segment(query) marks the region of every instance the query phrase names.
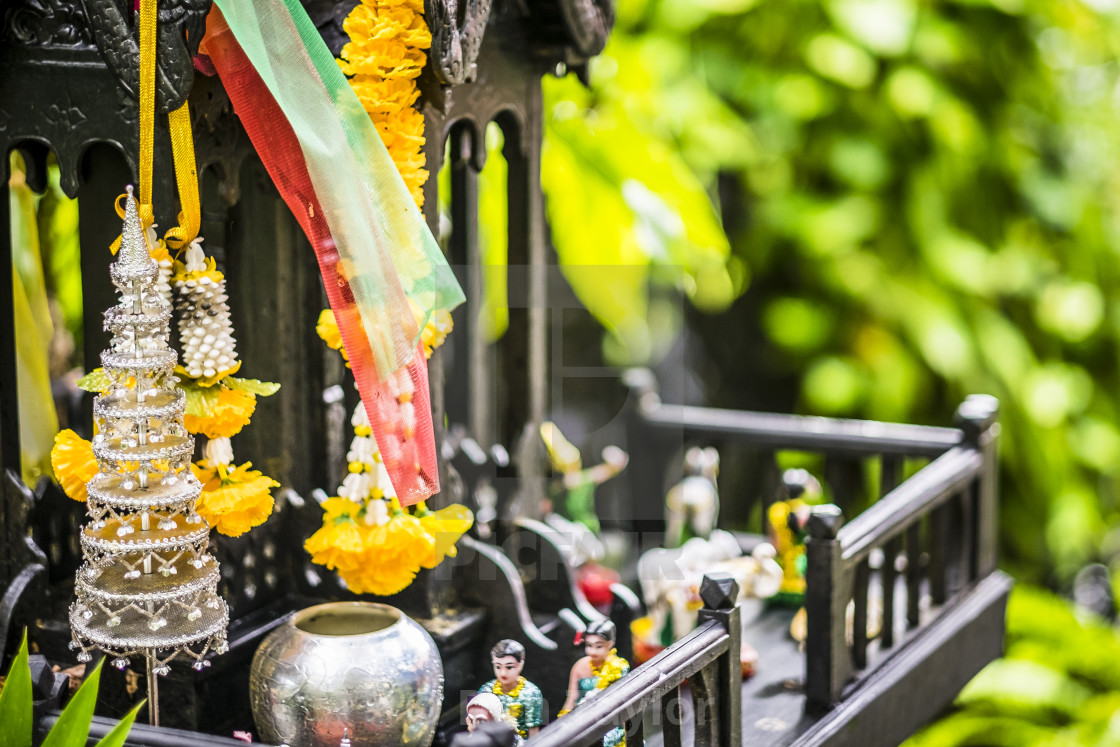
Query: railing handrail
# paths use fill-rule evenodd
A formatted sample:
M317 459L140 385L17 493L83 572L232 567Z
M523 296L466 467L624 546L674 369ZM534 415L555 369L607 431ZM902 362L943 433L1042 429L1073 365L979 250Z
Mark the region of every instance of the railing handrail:
M960 428L916 425L865 420L819 417L667 404L648 400L637 408L644 423L657 430L683 431L687 434L722 435L743 443L759 444L774 449L825 450L855 454L888 454L929 457L937 457L964 440L964 433Z
M984 464L983 454L974 446L962 446L953 448L927 465L841 528L835 537L842 547L842 562L850 565L862 560L874 548L902 534L907 528L960 491L980 474Z
M730 639L728 632L718 621L709 620L602 692L570 714L555 721L526 742L533 747L568 747L596 743L607 730L640 716L647 707L654 704L727 651Z

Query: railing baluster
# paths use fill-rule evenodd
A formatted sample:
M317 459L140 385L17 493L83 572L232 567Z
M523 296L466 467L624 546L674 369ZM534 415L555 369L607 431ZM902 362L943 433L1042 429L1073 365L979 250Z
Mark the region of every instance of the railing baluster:
M719 720L721 716L719 709L719 684L717 674L717 661L705 667L690 681L693 706L694 746L699 747L715 747L720 744Z
M906 529L906 554L907 558L906 575L907 599L907 623L909 628L917 627L920 623L921 567L921 521L916 521Z
M681 728L682 714L680 698L680 687L675 687L661 697L660 716L662 724L663 743L665 747L682 747L682 735Z
M853 477L852 460L832 455L826 455L824 469L824 480L833 502L846 514L851 515L855 499L856 481Z
M854 608L853 621L853 637L852 658L855 669L864 669L867 664L867 653L868 591L870 576L868 559L864 558L857 565L855 571L853 595Z
M851 659L845 640L845 612L851 589L845 582L851 578L844 573L840 544L835 538L844 517L836 507L819 506L815 509L808 522L806 589L805 604L807 616L806 661L806 698L814 705L831 705L838 701L851 671ZM823 513L825 508L831 508L834 513Z
M627 747L644 747L645 743L644 736L644 723L641 715L633 719L626 722L626 741Z
M979 448L983 455L984 465L978 482L975 486L975 512L974 537L975 549L973 579L996 571L997 563L998 468L997 461L996 444L999 425L997 421L998 401L990 395L972 395L958 408L956 422L963 432L965 441Z
M943 605L947 598L948 564L947 552L948 534L947 528L948 516L947 506L936 507L929 515L930 537L929 564L928 576L931 601L934 605Z
M894 626L895 588L897 584L897 570L896 565L901 549L901 538L893 538L883 546L884 558L880 574L882 586L882 602L883 616L880 637L880 647L891 648L894 644ZM903 468L903 457L885 454L881 460L880 493L885 496L898 486Z
M898 486L902 472L904 461L903 457L896 455L883 455L881 460L880 477L880 497L884 496L893 490Z
M879 639L881 648L888 649L894 645L895 598L895 592L898 581L897 563L901 548L901 541L899 537L887 542L884 547L884 561L880 571L882 586L882 624Z
M974 491L976 483L973 482L961 492L958 498L959 504L957 511L960 518L960 537L957 562L957 582L953 588L954 592L958 591L976 578L975 570L976 564L975 539L976 533L975 528Z
M711 574L705 578L708 588L701 587L701 595L706 605L699 613L699 622L716 621L728 632L727 649L693 681L700 683L701 690L693 689L694 710L698 715L701 711L701 704L697 699L706 698L710 727L708 734L712 746L737 745L742 742L741 704L742 688L741 643L741 625L739 608L735 604L739 586L726 574ZM699 714L696 718L695 745L700 746Z

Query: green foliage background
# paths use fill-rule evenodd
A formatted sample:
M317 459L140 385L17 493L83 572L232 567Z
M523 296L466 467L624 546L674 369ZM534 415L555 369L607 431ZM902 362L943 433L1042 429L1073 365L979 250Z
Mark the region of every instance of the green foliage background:
M992 392L1003 403L1003 561L1022 579L1063 583L1084 563L1098 559L1120 568L1116 481L1120 468L1118 196L1118 26L1113 0L621 0L616 34L591 69L590 91L569 78L544 81L548 108L543 178L554 240L562 262L573 266L619 263L643 268L629 289L570 270L574 288L608 329L606 354L617 363L648 361L680 326L680 319L658 324L644 280L676 285L701 309L721 315L716 326L728 338L759 333L737 353L759 386L784 382L793 386L795 410L819 414L943 424L968 392ZM724 344L708 334L709 349Z
M775 407L815 414L943 424L967 393L990 392L1002 401L1002 563L1021 580L1067 589L1075 571L1091 561L1106 563L1120 592L1120 425L1120 169L1120 3L1115 0L620 0L618 26L604 54L592 64L589 91L570 79L544 81L548 111L543 175L554 242L563 264L619 263L641 267L642 281L625 288L568 270L576 291L606 328L604 357L618 364L651 362L687 321L706 346L709 402L723 405ZM912 745L1120 744L1120 654L1116 629L1075 618L1068 603L1029 586L1015 591L1008 613L1008 657L989 666L960 696L956 712L913 739ZM656 314L658 286L675 286L706 314Z

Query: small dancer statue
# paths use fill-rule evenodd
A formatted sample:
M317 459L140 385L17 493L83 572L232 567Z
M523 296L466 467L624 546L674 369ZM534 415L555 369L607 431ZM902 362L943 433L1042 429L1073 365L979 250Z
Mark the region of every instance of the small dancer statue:
M615 625L609 620L605 619L590 623L585 631L577 636L576 643L583 643L586 655L578 660L572 667L567 698L559 715L562 716L620 679L630 671L629 663L617 655L614 645L616 638ZM625 743L625 732L622 727L615 727L603 737L603 747L616 747Z

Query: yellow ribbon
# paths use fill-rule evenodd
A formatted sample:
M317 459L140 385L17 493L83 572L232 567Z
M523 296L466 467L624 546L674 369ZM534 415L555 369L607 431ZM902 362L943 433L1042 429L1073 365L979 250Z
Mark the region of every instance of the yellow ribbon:
M140 126L139 141L140 152L139 169L139 206L140 216L145 227L153 222L152 204L152 181L154 138L157 0L141 0L140 5L139 37L140 55L139 100L139 122Z
M151 201L154 142L154 128L157 4L158 0L140 0L139 36L140 57L139 80L139 190L138 209L142 225L145 229L153 223L154 219ZM121 239L119 235L109 247L114 256L119 250ZM117 199L115 204L118 215L123 219L122 194Z
M141 0L139 34L140 40L139 105L139 215L145 229L153 223L154 217L152 206L152 182L154 143L157 0ZM172 249L182 249L198 235L201 223L197 173L188 103L184 102L179 109L169 114L170 131L181 210L178 217L179 225L165 233L165 240ZM118 215L123 218L122 195L117 198L116 208ZM120 248L119 236L110 247L114 256Z
M179 225L167 231L164 238L169 247L179 250L187 246L198 234L201 222L197 172L190 115L186 100L181 107L169 115L170 130L173 154L181 211L178 217Z

